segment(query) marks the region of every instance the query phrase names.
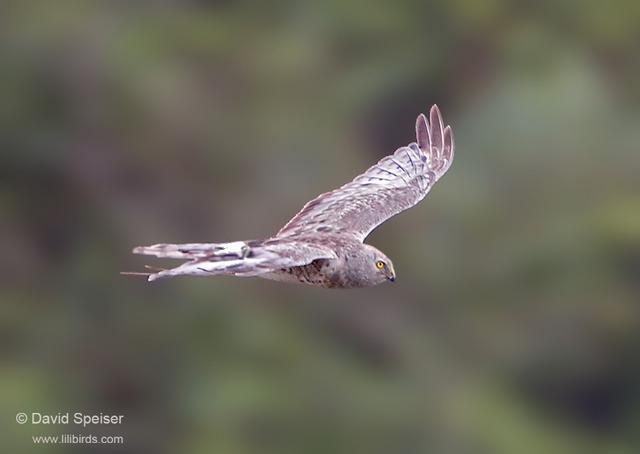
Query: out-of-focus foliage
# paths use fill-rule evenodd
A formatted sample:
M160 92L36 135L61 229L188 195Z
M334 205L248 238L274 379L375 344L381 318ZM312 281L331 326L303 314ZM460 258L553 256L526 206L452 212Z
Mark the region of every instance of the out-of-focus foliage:
M87 452L87 446L32 446L31 434L80 432L70 427L19 426L12 420L16 411L99 411L126 415L123 426L92 430L125 435L124 451L140 453L376 453L637 453L640 449L640 3L636 1L507 2L502 0L267 2L92 2L5 2L0 8L0 280L0 438L3 452ZM456 134L457 156L452 169L421 205L384 225L368 240L393 257L399 277L397 284L359 291L325 291L248 279L177 279L152 285L117 273L141 268L144 262L129 254L131 246L159 242L216 241L257 238L274 233L308 198L342 184L381 157L413 139L414 118L437 102Z

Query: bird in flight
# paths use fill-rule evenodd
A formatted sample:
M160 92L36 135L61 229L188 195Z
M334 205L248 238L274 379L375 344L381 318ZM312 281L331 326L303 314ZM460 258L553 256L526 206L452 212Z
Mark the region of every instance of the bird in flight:
M399 148L350 182L337 189L320 195L306 204L276 235L264 240L254 240L223 243L160 244L133 248L133 253L187 261L174 269L147 268L155 272L143 273L122 273L146 275L149 281L182 275L211 276L219 275L254 276L283 282L302 283L325 288L354 288L374 286L397 278L391 259L374 247L363 242L370 232L383 222L420 202L449 168L454 158L454 142L451 126L445 127L438 107L434 105L430 110L429 119L421 113L416 120L416 142Z

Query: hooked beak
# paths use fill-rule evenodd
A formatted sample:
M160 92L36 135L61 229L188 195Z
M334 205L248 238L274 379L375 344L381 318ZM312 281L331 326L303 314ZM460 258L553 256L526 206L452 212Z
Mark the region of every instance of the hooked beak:
M391 268L388 270L389 272L387 276L387 279L392 282L394 282L396 279L396 274L394 269L392 268Z

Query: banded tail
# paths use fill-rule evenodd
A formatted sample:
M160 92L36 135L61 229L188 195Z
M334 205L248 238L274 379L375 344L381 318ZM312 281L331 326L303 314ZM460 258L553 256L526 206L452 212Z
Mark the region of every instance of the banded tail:
M141 246L133 249L133 254L148 255L165 258L189 260L187 262L173 269L147 268L157 272L151 273L124 272L125 275L147 275L150 282L158 279L180 275L254 275L266 272L259 266L265 261L266 257L252 257L254 252L247 242L241 241L226 243L198 243L176 244L157 244L150 246ZM252 245L257 246L262 242L252 240Z

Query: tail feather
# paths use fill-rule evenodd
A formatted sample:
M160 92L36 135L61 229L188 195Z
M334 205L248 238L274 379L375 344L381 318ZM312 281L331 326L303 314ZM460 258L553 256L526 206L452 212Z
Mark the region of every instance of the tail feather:
M243 241L225 243L197 243L175 244L157 244L149 246L141 246L133 249L133 254L148 255L165 258L188 260L180 266L170 269L155 268L147 266L145 267L156 272L142 273L121 273L128 275L139 275L148 276L149 281L180 275L198 275L202 276L223 275L247 276L261 274L269 270L263 263L269 258L268 256L252 257L252 250L248 243ZM262 242L252 241L251 246L257 246Z
M208 259L194 260L183 264L175 268L164 270L154 273L148 274L148 281L151 282L160 279L182 275L203 276L225 275L242 276L254 276L262 274L271 270L269 266L260 266L269 260L266 258L250 258L248 259L239 259L215 261L211 261Z
M162 258L187 259L205 258L214 258L218 257L221 259L242 258L246 258L249 253L250 249L246 242L241 241L226 243L197 243L175 244L157 244L150 246L144 246L133 248L133 254L150 255Z

